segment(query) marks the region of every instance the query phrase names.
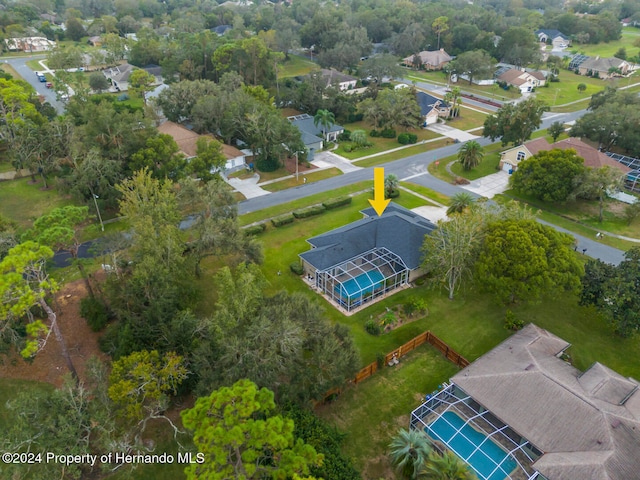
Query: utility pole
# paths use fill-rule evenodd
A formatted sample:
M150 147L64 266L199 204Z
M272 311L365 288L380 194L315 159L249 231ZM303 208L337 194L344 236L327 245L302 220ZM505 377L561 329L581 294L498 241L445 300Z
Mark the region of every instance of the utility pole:
M98 200L99 196L94 194L95 193L91 192L92 194L98 217L101 227L101 231L104 232L104 226L99 208L97 202L97 198Z

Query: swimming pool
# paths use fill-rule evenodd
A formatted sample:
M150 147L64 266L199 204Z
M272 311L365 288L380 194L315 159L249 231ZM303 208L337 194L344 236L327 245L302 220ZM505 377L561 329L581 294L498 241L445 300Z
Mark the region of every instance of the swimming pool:
M465 425L464 420L453 411L447 411L441 416L424 429L431 436L442 441L460 457L466 461L479 475L483 480L504 480L517 466L516 462L500 447L483 433L476 430L469 425Z
M335 288L339 295L346 299L350 299L361 295L365 296L382 286L384 278L382 274L377 270L370 270L344 282L341 284L336 286Z

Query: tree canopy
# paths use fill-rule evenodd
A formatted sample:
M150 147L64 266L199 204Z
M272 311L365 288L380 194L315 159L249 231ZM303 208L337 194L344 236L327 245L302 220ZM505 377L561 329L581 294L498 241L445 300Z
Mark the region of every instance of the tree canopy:
M511 177L510 182L513 189L534 196L539 199L548 202L562 202L567 200L573 193L579 178L585 171L584 160L576 154L574 149L555 149L542 151L521 162Z
M188 479L224 479L233 477L239 479L261 479L266 477L283 480L292 476L303 476L310 480L308 476L310 467L322 463L322 458L313 447L294 437L294 422L275 413L274 393L265 388L260 389L252 382L245 379L237 382L230 387L223 387L197 400L194 407L180 412L184 426L193 432L194 442L200 453L204 454L204 462L188 466L185 470Z
M481 288L493 294L497 301L504 304L511 304L521 302L536 302L544 295L558 295L564 292L577 292L584 269L573 250L574 241L572 237L532 220L507 220L493 223L489 225L475 266L477 278L481 279Z
M532 134L541 124L543 113L548 110L548 106L543 102L534 98L530 98L516 104L507 104L502 106L495 115L488 116L485 120L484 125L483 136L489 137L492 141L500 137L503 146L511 143L514 145L520 145L530 138Z

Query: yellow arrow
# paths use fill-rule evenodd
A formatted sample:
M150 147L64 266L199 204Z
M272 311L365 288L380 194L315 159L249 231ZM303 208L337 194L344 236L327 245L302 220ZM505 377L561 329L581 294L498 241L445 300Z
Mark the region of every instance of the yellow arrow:
M374 200L369 199L370 204L375 210L379 217L381 216L391 200L389 199L385 199L384 172L384 167L375 167L374 170Z

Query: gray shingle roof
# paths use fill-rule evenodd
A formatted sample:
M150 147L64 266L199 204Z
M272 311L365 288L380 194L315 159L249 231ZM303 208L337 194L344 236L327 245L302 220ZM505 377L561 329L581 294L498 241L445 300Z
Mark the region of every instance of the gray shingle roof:
M421 109L421 115L426 115L439 106L448 107L448 104L442 100L421 91L416 92L416 98L419 105Z
M323 135L322 124L314 125L314 117L307 114L295 115L297 116L288 117L292 124L296 126L301 132L305 132L311 135L315 135L321 139ZM327 133L338 132L344 131L344 127L334 124L327 131Z
M430 233L436 226L426 219L401 206L391 203L380 218L371 207L361 211L368 217L307 240L314 248L299 255L318 270L324 270L372 249L384 247L399 256L410 270L418 268L421 262L421 248L425 235Z
M637 391L638 382L627 378L597 363L583 373L555 356L570 344L550 333L530 324L453 377L453 382L544 453L533 466L547 478L555 480L626 480L637 477L640 469L640 395Z

